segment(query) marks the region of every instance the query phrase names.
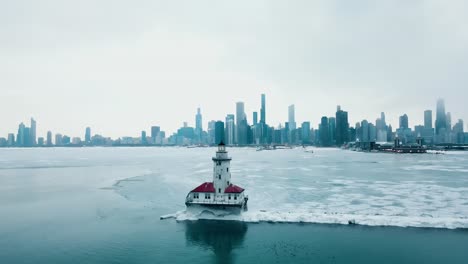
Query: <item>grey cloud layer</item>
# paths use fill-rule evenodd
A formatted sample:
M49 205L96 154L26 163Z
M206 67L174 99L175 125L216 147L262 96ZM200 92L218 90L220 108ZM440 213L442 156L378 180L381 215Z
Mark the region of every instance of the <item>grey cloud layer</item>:
M234 113L234 101L245 100L248 111L259 108L259 93L266 91L270 123L275 124L286 119L286 106L291 103L296 103L298 121L307 120L317 123L321 115L332 115L337 103L349 110L352 122L365 118L373 121L380 111L386 111L391 121L396 121L399 114L409 113L411 125L421 121L423 109L435 108L435 98L444 97L454 118L468 119L466 104L468 73L468 32L467 3L461 1L199 1L8 1L0 10L0 86L5 98L2 109L18 109L4 117L0 129L2 133L16 128L17 122L33 115L44 127L80 135L85 125L91 125L110 135L134 135L154 122L173 131L183 120L192 121L196 106L204 108L205 120L222 119L225 113Z

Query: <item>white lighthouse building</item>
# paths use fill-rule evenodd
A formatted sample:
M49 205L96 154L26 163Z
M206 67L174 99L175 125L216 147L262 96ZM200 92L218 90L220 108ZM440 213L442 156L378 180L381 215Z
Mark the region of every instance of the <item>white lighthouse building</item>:
M188 193L185 204L188 206L199 206L210 207L220 209L246 209L248 197L244 195L244 189L231 183L231 178L230 163L231 159L226 150L225 145L222 141L218 146L216 156L212 158L214 164L213 169L213 182L206 182L200 185Z

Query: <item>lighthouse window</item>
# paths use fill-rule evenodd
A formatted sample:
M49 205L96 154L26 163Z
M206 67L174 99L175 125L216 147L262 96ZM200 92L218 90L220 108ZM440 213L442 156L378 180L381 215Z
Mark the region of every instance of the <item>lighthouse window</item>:
M219 175L218 178L221 179L221 175Z
M218 192L221 193L221 188L220 189L219 187Z
M231 195L230 196L229 194L228 199L231 200Z
M226 168L227 172L229 172L229 168Z
M237 195L235 195L234 198L234 200L237 200Z

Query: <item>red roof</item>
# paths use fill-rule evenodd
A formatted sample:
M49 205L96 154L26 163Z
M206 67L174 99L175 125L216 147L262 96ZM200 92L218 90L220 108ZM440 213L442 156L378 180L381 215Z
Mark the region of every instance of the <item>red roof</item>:
M231 184L225 189L225 193L241 193L245 190L244 189L238 186Z
M206 182L204 183L192 190L192 192L197 192L214 193L215 191L215 190L212 182Z

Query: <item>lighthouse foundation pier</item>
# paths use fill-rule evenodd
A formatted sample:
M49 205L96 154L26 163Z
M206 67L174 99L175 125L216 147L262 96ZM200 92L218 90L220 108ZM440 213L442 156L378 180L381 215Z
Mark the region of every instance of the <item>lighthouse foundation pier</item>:
M201 203L190 201L186 201L186 205L188 210L199 213L202 213L207 211L214 215L219 216L234 214L239 214L242 212L247 210L247 197L242 202L238 203L213 203L215 202L207 203Z

